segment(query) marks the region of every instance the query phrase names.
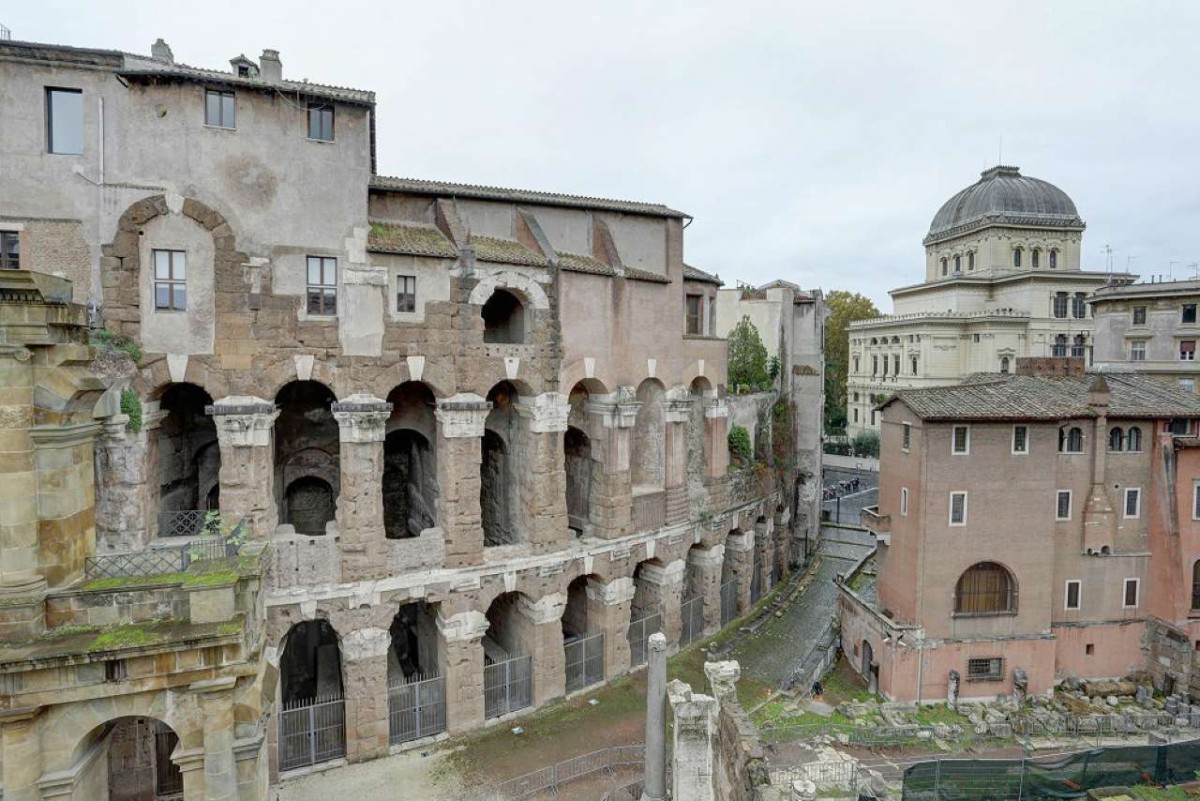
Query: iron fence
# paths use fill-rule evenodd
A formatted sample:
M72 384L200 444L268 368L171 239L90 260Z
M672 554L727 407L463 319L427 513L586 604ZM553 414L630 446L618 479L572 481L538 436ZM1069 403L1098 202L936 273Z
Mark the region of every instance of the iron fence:
M218 512L207 510L177 510L173 511L160 512L158 516L159 523L158 528L158 535L163 538L209 536L221 534L221 520Z
M644 664L648 661L648 642L650 635L662 631L662 618L660 612L655 611L637 620L631 620L627 633L631 654L631 666L636 666Z
M155 742L155 801L183 801L183 784L182 773L178 765L172 761L171 756L179 742L177 735L167 724L154 720L153 727Z
M532 704L532 689L533 675L531 654L511 658L484 666L485 714L487 718L498 717L527 707Z
M414 678L389 682L388 695L390 744L394 745L439 734L445 731L447 726L445 676L423 677L419 675Z
M573 638L564 643L565 658L566 692L573 692L588 686L602 682L604 678L604 632L595 632L582 637Z
M721 624L722 628L737 617L737 583L736 579L732 579L722 584L720 589L721 609Z
M634 496L632 506L633 529L638 532L654 530L662 527L665 520L665 492L660 491L641 495Z
M344 698L338 696L320 699L303 699L284 703L279 715L279 771L285 771L330 761L345 756L345 744Z
M237 555L240 549L238 538L226 538L214 537L195 540L182 545L144 550L135 552L92 556L85 559L85 575L86 579L109 578L119 578L162 575L184 571L194 562L213 560Z
M680 644L685 645L702 636L704 628L704 609L702 596L696 596L682 602L680 607L681 613L681 631Z
M762 574L762 563L760 554L755 549L752 565L751 592L751 604L755 603L762 598L763 590L764 578Z
M493 788L494 798L506 801L520 801L544 792L557 792L563 785L596 773L611 773L615 768L630 767L641 767L644 763L644 748L640 745L627 746L616 746L598 750L554 764L500 783Z
M793 766L768 767L768 774L772 786L790 788L793 782L800 780L809 780L820 790L840 789L848 791L846 795L853 795L857 792L859 780L859 767L857 761L845 760L824 760Z

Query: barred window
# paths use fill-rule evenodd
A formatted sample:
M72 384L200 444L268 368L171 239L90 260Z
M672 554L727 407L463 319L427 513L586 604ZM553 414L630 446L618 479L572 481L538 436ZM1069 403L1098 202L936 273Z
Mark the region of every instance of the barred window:
M957 583L955 595L955 613L963 616L978 615L1012 614L1016 612L1016 589L1015 584L1008 570L1001 565L991 562L982 562L976 564L963 573Z
M1065 358L1067 355L1067 336L1064 334L1058 334L1055 338L1052 348L1052 357L1057 358Z
M1130 343L1130 361L1142 361L1146 360L1146 344L1145 340L1135 340Z
M1125 492L1124 513L1124 518L1131 519L1140 517L1140 488L1126 488Z
M396 312L414 312L416 309L416 280L415 276L398 275L397 278L397 295Z
M1056 292L1053 297L1052 308L1053 317L1063 319L1067 317L1068 303L1068 293L1064 291L1060 292Z
M1060 490L1057 492L1056 505L1056 519L1062 521L1071 519L1071 510L1072 492L1069 490Z
M310 256L307 259L307 312L311 315L337 315L337 258Z
M967 680L972 681L999 681L1003 680L1005 673L1003 657L987 657L985 658L972 658L967 661Z
M1132 325L1146 325L1146 315L1147 307L1143 306L1135 306L1132 310Z
M1077 580L1067 580L1066 585L1064 608L1068 610L1078 610L1081 606L1081 581Z
M20 240L19 233L15 231L0 231L0 269L20 269Z
M1024 425L1017 425L1013 428L1012 451L1015 454L1023 454L1028 453L1028 427Z
M1128 429L1126 441L1126 450L1130 452L1140 452L1142 449L1142 435L1139 427L1133 426Z
M969 426L955 426L953 430L952 449L952 453L960 455L969 453Z
M153 253L155 274L154 285L155 308L161 310L186 310L187 291L186 286L186 255L184 251L155 249Z
M952 526L959 526L966 525L967 515L967 492L951 492L950 495L949 524Z
M685 299L686 308L685 309L685 333L688 335L698 335L702 334L702 320L701 316L702 302L702 296L689 294Z
M906 451L910 449L911 441L911 424L905 422L902 426L902 448Z
M1181 322L1187 324L1194 324L1196 321L1196 314L1197 304L1184 304L1182 307Z

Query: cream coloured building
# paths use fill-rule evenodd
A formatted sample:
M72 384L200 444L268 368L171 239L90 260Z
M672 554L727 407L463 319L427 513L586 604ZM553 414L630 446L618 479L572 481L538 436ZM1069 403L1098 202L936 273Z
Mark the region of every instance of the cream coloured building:
M1085 225L1069 195L1048 182L1022 175L1017 167L997 166L983 172L979 180L951 197L938 211L925 238L926 270L923 282L891 290L894 314L851 324L847 390L848 434L852 437L866 429L879 430L875 405L900 389L952 385L971 373L1012 371L1017 357L1090 356L1093 326L1087 301L1093 290L1111 283L1128 283L1133 277L1125 274L1081 270L1081 241Z

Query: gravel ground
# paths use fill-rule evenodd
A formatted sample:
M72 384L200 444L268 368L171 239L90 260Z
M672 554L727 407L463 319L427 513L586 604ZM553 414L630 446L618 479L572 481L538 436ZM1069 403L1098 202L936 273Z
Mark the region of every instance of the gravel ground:
M354 764L314 773L304 777L290 780L272 790L271 801L377 801L419 799L423 801L472 801L473 795L460 786L457 776L450 767L447 752L435 752L423 757L422 751L413 751L367 762Z

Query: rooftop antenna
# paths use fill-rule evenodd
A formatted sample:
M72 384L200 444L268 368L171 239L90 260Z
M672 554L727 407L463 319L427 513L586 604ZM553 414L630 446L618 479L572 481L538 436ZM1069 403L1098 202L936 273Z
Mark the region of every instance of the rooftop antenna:
M0 23L0 40L11 40L11 30L6 26Z

